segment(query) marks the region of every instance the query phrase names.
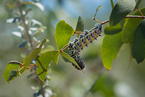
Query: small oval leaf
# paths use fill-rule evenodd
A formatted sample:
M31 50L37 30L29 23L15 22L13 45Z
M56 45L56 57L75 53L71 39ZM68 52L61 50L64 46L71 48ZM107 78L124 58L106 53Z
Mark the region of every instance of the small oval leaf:
M23 41L20 45L19 43L18 48L22 48L25 47L28 42L26 39L25 41Z
M104 6L101 5L97 7L96 12L94 16L95 19L97 12Z
M145 56L145 36L144 38L142 33L144 33L145 31L145 18L144 21L143 19L137 28L135 32L135 35L133 45L132 52L133 58L135 58L138 63L142 62L144 60Z
M57 46L59 50L63 48L69 41L69 38L73 35L74 31L74 29L68 24L64 22L66 21L62 20L60 21L59 21L56 27L55 32L55 38Z
M81 16L80 17L79 15L78 20L76 28L76 31L79 31L84 32L84 24L83 20ZM77 34L78 38L80 34L78 32Z
M111 13L110 18L109 26L113 26L120 22L122 19L134 9L136 2L135 4L135 0L119 0L114 7Z

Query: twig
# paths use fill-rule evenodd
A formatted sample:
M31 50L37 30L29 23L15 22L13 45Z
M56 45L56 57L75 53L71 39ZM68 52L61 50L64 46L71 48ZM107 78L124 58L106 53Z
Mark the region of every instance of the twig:
M145 16L127 16L124 18L140 18L145 19ZM93 20L97 21L98 22L102 25L108 23L110 21L108 20L107 20L103 22L98 21L98 20L93 18ZM142 13L142 15L143 15L143 14Z
M84 32L80 31L75 31L75 34L84 34Z
M96 82L97 82L104 70L103 66L102 68L97 75L95 80L89 89L84 93L83 97L88 97L86 96L90 93L94 86Z
M98 22L102 25L102 23L98 20L94 18L92 19Z
M41 93L43 97L45 97L45 93L42 82L39 78L38 80L39 80L40 87L42 91L42 93Z
M127 16L124 18L140 18L144 19L145 17L145 16L141 17L143 16Z
M61 52L66 50L69 46L69 44L67 44L59 51Z
M144 16L140 9L138 7L137 9L140 13L143 18L144 18Z
M25 16L23 15L21 5L22 5L20 1L18 0L16 0L16 3L19 11L21 15L21 19L24 25L25 30L27 34L31 47L32 48L33 48L32 39L31 41L31 36L29 34L29 29L25 22Z
M102 25L105 24L109 22L109 20L102 22L101 26Z

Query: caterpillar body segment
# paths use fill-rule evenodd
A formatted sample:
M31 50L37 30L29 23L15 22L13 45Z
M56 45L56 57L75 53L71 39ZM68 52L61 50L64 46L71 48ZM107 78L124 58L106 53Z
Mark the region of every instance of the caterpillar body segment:
M79 66L78 68L75 64L72 63L72 64L75 68L79 70L83 70L85 68L85 64L84 61L79 57L81 56L76 56L74 59L77 63ZM80 67L80 68L79 69L79 67Z
M82 59L81 57L80 59L79 53L77 51L71 50L70 49L69 54L69 55L76 61L79 66L78 68L75 64L72 63L72 64L76 69L81 70L85 68L85 65L83 60ZM79 67L80 67L80 68L79 69Z
M85 47L86 46L87 48L88 45L85 40L84 38L80 39L81 43L82 41L82 46Z
M79 68L74 64L72 62L72 64L76 69L81 70L85 68L85 64L83 60L81 59L83 58L80 58L79 54L81 50L84 50L82 49L86 46L88 46L88 44L93 42L93 41L97 39L98 36L102 36L100 35L102 32L102 25L98 23L99 24L94 25L96 26L90 30L89 31L85 30L84 34L80 34L79 38L75 39L74 40L73 42L69 43L69 51L70 49L69 55L76 61L80 68Z
M92 32L91 34L90 34L93 39L97 39Z

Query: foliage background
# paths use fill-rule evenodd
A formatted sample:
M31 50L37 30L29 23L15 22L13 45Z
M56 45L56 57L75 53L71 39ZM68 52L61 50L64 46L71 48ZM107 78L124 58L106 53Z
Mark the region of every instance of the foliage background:
M79 15L84 19L85 29L91 29L96 22L92 20L96 9L100 5L104 6L97 14L97 19L101 21L108 20L111 10L111 4L109 0L39 0L45 8L45 11L43 12L36 7L32 6L26 6L26 8L32 8L32 11L27 15L39 21L44 25L47 26L47 30L37 38L41 40L46 37L51 41L45 45L53 45L55 49L57 49L54 37L55 28L58 21L64 20L75 28L77 21ZM129 46L130 45L126 44L122 46L117 58L113 62L111 71L104 70L104 71L94 89L88 96L89 97L101 97L143 97L145 93L144 94L145 86L145 75L144 77L145 72L144 70L145 66L145 62L138 64L133 60L129 70L126 70L129 64L130 50ZM51 73L48 74L53 78L50 82L51 89L60 97L81 97L85 91L89 89L102 67L100 55L101 45L103 39L104 33L103 36L98 38L98 40L89 45L89 47L84 49L81 55L86 64L86 67L83 73L75 69L70 63L66 63L60 58L58 65L51 65ZM11 34L13 31L17 31L16 24L7 24L6 19L16 16L15 14L18 10L8 10L5 6L5 2L10 1L16 1L14 0L1 0L0 3L0 97L31 97L34 91L31 88L31 86L39 86L38 82L31 78L27 79L27 75L30 73L28 69L22 76L17 78L9 83L7 83L3 77L2 78L7 63L12 60L17 60L21 62L24 60L20 57L21 51L16 46L23 41L19 38ZM142 0L141 4L140 4L139 8L145 7L145 1ZM115 3L118 0L114 0ZM75 37L75 35L71 40ZM30 1L26 0L24 1ZM105 29L105 24L104 27Z

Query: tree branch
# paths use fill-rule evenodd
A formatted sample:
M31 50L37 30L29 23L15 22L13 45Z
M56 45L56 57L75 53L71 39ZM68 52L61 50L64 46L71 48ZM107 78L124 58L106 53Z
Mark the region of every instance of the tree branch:
M127 16L124 18L138 18L145 19L145 16ZM107 20L103 22L102 21L101 25L105 24L109 22L109 20ZM98 20L93 18L93 20L97 21ZM100 23L100 22L99 21L99 23Z
M39 78L38 80L39 80L40 87L42 91L42 93L41 93L43 97L45 97L45 93L42 82Z
M25 22L25 16L23 15L21 5L22 5L20 1L18 0L16 0L16 3L21 16L21 19L24 25L24 27L28 37L28 40L31 46L31 48L33 48L32 39L31 41L31 36L29 34L29 29Z

